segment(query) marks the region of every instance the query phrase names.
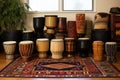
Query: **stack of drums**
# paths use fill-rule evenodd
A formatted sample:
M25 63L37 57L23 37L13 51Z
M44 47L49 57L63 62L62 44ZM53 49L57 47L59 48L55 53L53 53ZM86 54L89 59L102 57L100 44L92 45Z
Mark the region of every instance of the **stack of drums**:
M99 13L95 15L95 20L94 27L92 33L93 40L100 40L104 42L108 41L109 39L110 41L109 31L110 33L109 28L109 24L108 26L109 20L109 14L107 13Z
M67 30L67 36L68 38L72 38L77 39L77 35L76 26L76 21L68 21Z
M65 17L60 17L58 18L58 22L57 31L55 37L58 39L63 39L65 37L67 25L67 21L66 23L67 18Z
M82 37L84 37L85 33L85 14L76 14L76 23L77 35L79 38Z
M45 25L47 28L46 37L50 39L54 38L55 32L56 34L56 29L58 21L57 15L45 15Z

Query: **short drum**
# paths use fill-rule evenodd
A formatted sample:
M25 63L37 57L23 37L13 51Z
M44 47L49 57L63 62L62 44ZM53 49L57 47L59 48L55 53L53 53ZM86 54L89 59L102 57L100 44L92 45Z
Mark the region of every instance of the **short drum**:
M34 46L34 42L32 41L20 41L19 44L19 51L24 62L25 61L29 61L31 56L33 52Z

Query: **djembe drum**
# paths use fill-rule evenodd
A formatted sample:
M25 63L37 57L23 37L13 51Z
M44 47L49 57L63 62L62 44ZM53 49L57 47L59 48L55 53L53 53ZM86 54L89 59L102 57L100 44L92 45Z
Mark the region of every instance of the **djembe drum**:
M50 50L52 54L52 58L55 59L59 59L63 58L64 44L64 43L63 39L52 39L51 42L50 46Z
M108 30L109 19L109 15L110 14L101 12L99 14L98 12L95 16L94 27L94 29L101 29Z
M76 48L75 39L73 38L65 38L65 52L67 53L67 57L71 57L75 54L72 53L74 53Z
M6 54L6 59L10 59L10 60L14 59L14 54L16 47L16 41L4 41L3 43L3 47Z
M77 35L76 26L76 21L68 21L67 26L67 37L72 38L73 38L77 39Z
M47 33L46 31L45 37L46 37L51 40L52 39L54 38L55 34L58 21L57 15L45 15L45 26L47 29Z
M107 61L110 62L116 62L116 57L117 47L117 43L115 42L106 42L105 45L105 50L107 57Z
M81 55L79 56L84 58L89 56L90 46L90 39L88 38L78 38L77 43L77 47L78 53Z
M46 58L47 57L47 53L49 50L49 40L46 38L40 38L36 40L37 51L39 52L39 58Z
M56 27L57 25L57 15L45 15L45 26L50 29L52 29Z
M67 24L66 20L67 22L67 18L65 17L59 17L58 20L57 32L60 33L66 33Z
M23 60L24 62L25 60L25 62L30 60L30 58L32 55L34 47L34 42L32 41L20 41L19 44L19 51Z
M23 36L22 34L23 38L23 42L25 40L29 40L34 41L34 32L31 30L27 30L29 31L23 31Z
M33 27L35 31L36 40L38 38L44 38L44 29L45 21L45 17L33 17Z
M76 14L76 25L77 35L80 39L80 37L84 37L85 33L85 14Z
M104 42L102 41L94 41L93 44L93 56L94 60L98 62L98 61L102 61L103 59L104 46Z

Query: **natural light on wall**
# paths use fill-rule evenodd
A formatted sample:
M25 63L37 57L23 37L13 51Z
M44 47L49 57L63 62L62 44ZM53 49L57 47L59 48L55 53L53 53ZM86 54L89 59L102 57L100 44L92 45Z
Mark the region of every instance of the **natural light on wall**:
M58 12L63 11L61 12L68 11L93 11L93 0L30 0L28 1L31 8L29 11L33 11L48 12Z
M92 0L64 0L63 3L63 7L64 5L63 10L92 10Z
M58 8L59 2L59 0L29 0L29 4L31 8L30 11L43 11L41 12L48 11L59 11L59 6Z

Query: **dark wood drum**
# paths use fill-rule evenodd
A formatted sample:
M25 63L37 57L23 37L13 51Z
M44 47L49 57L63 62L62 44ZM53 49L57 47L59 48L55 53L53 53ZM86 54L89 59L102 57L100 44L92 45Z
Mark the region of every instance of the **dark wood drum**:
M72 57L74 54L76 48L75 39L73 38L65 38L65 52L67 53L67 57Z
M88 38L78 38L77 44L77 48L78 52L80 55L80 57L84 57L82 58L87 57L89 56L90 46L90 39Z
M32 41L22 41L20 42L19 43L19 51L24 62L25 61L29 61L31 56L33 52L34 46L34 42Z
M107 61L110 62L116 62L116 57L117 47L117 43L115 42L106 42L105 45L105 50L107 57Z

